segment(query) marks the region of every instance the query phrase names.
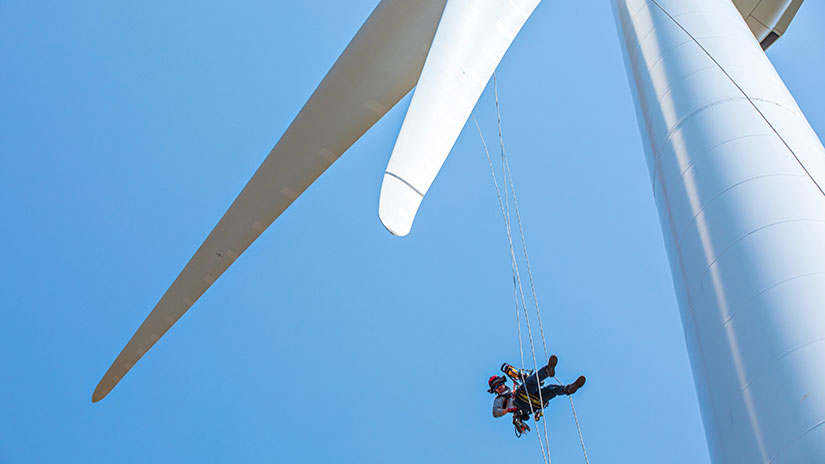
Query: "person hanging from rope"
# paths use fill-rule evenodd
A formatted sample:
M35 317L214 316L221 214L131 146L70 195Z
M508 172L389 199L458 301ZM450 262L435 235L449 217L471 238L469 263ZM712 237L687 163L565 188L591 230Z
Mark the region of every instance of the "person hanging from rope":
M542 367L535 373L518 369L506 363L502 364L501 369L507 376L491 376L488 381L489 388L487 392L496 394L493 404L493 416L497 418L513 412L513 420L517 437L531 429L523 422L533 413L537 422L542 415L543 410L552 398L561 395L571 395L584 385L586 380L585 376L579 376L573 383L566 385L551 384L546 386L541 386L547 377L555 377L555 369L558 359L556 355L551 355L546 366ZM508 376L514 381L514 390L510 390L506 384Z

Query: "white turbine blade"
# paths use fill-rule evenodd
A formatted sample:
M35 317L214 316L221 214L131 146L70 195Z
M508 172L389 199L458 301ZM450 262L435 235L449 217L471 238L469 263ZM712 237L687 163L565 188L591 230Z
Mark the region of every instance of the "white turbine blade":
M92 401L96 402L105 397L127 372L261 233L327 168L416 84L446 0L383 0L375 9L246 186L107 371L93 393Z
M422 200L449 153L488 81L514 39L540 0L450 0L445 9L386 171L382 185L379 204L379 215L383 224L391 233L401 236L408 234L417 211Z

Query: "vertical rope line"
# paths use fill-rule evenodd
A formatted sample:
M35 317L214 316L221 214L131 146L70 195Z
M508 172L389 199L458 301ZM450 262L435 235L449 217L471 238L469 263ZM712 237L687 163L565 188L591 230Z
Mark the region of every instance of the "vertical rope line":
M501 121L501 114L497 88L497 82L496 75L494 72L493 77L494 91L498 125L498 130L501 152L504 173L509 177L505 178L505 199L508 195L506 188L508 178L513 197L513 201L518 223L522 247L528 272L529 279L536 309L545 357L549 356L548 355L539 304L529 261L529 256L527 250L525 237L518 207L515 189L503 140ZM577 429L586 464L589 464L589 459L587 455L582 433L572 397L568 395L570 403ZM545 440L547 444L548 453L549 451L549 445L547 429L547 421L545 421ZM527 316L523 293L522 291L522 300L529 329L529 320ZM557 383L561 385L561 382L554 376ZM532 348L532 334L530 334L531 338L531 350ZM509 216L507 222L509 232ZM511 254L512 252L512 238L511 240ZM508 214L509 212L509 200L508 202Z
M507 158L503 138L500 107L497 88L497 77L495 71L493 74L493 85L497 118L497 126L500 146L502 165L504 179L505 193L505 199L508 199L507 184L508 179L513 193L513 199L520 230L523 250L527 264L530 280L537 311L545 359L548 358L543 328L541 322L540 314L538 310L538 304L526 252L526 245L524 241L524 236L516 201L515 190L508 159ZM530 343L535 369L536 376L538 374L538 366L536 361L531 328L530 327L526 302L519 275L519 285L528 331L530 335ZM545 443L549 452L549 434L547 430L547 424L550 416L546 416L543 425L545 433ZM541 390L541 381L538 384L538 394L540 402L544 407L543 397ZM509 201L507 201L508 215L508 234L511 236L509 216ZM512 237L510 240L513 259L515 262L515 255L512 249ZM518 267L516 267L516 273L518 276Z
M526 246L526 242L519 210L518 206L517 199L508 159L504 147L501 125L501 116L496 77L494 72L493 78L494 88L495 103L497 114L498 126L503 162L505 163L513 198L513 202L519 228L520 236L531 289L538 319L542 342L545 359L549 354L547 350L546 340L541 319L541 315L530 264Z
M581 430L572 398L571 396L568 396L572 410L580 440L581 445L584 456L585 462L589 464L589 460L586 451L582 436Z
M515 276L514 283L518 282L518 288L521 299L521 306L524 313L530 345L530 349L536 375L538 376L538 370L543 367L539 367L537 361L532 330L527 309L527 305L517 260L515 256L514 247L512 241L512 231L509 212L509 202L504 202L507 206L507 212L508 220L507 225L511 251L511 258ZM549 460L549 434L547 430L547 417L543 423L545 435L544 439L548 452L548 462ZM541 390L541 382L537 379L538 395L540 404L544 405L543 394ZM531 413L535 418L535 414L531 400L529 403ZM540 432L537 428L537 434L541 442L541 436ZM506 179L505 182L505 200L507 200L506 187ZM526 382L522 373L522 385ZM525 392L530 395L525 386ZM501 166L506 170L504 163Z
M530 343L530 349L535 371L538 369L533 342L533 338L521 279L517 260L515 255L512 234L511 220L508 195L507 180L503 173L503 189L505 193L504 202L504 208L506 212L504 216L505 223L511 256L511 265L513 276L514 295L516 304L517 319L518 319L519 303L519 293L521 296L521 308L524 313L528 334L528 339ZM549 445L545 448L541 435L540 430L536 429L536 433L545 463L550 464ZM520 374L522 386L526 384L526 378L523 372L524 360L522 354ZM519 321L519 338L520 350L523 354L522 343L522 333ZM532 417L536 416L532 402L528 400L528 404ZM547 432L545 426L545 443L546 441ZM503 163L501 168L505 169Z
M509 176L508 169L508 165L504 163L505 159L502 155L502 174L504 181L505 203L507 214L507 219L506 223L508 231L508 236L510 244L511 258L513 264L514 274L518 284L518 288L521 298L521 303L525 318L529 338L531 354L534 366L534 371L538 377L539 368L536 357L534 342L529 316L517 259L515 255L512 236L512 231L510 211L510 206L508 194L507 184ZM549 435L547 429L547 419L543 423L545 434L544 440L548 451L548 460L549 458ZM540 404L544 405L541 389L541 382L537 380L538 384L538 395ZM528 401L532 415L535 417L535 412L533 409L532 401ZM499 137L503 149L503 141L501 137L501 128L499 123ZM536 432L541 443L541 435L538 428ZM522 374L522 384L526 383ZM525 392L530 395L525 386Z
M502 200L501 191L498 184L493 165L485 139L475 116L471 113L475 125L479 133L489 165L491 174L498 198L500 209L505 223L511 256L511 266L513 274L514 296L516 307L516 314L521 366L524 366L524 361L523 340L520 322L519 305L519 301L517 289L517 281L520 284L514 250L508 212L505 209L505 202ZM549 449L549 445L546 452L540 433L537 429L537 435L542 453L544 463L550 464ZM532 416L535 414L533 408L532 403L528 402ZM523 385L525 379L522 373L521 378ZM534 364L536 364L534 355L533 354ZM532 344L532 335L531 337L531 346Z

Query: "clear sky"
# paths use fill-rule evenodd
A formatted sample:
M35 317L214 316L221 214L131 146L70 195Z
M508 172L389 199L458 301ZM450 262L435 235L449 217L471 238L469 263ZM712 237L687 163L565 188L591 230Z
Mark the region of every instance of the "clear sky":
M91 1L57 2L0 0L0 149L3 263L0 267L0 463L111 462L540 462L535 433L516 440L508 419L493 420L486 382L503 361L519 362L507 242L487 164L476 130L468 124L425 200L409 238L390 237L376 217L382 175L409 100L405 99L342 157L265 232L101 403L89 400L98 380L244 185L374 6L377 0L298 2ZM546 1L540 5L503 61L498 71L504 130L551 351L560 355L558 374L564 382L586 374L589 383L574 397L591 463L707 463L708 455L666 256L609 1ZM789 31L768 53L818 134L825 135L823 3L807 0ZM560 398L548 408L551 454L556 462L584 462L568 402ZM489 140L495 141L495 112L489 86L475 110Z

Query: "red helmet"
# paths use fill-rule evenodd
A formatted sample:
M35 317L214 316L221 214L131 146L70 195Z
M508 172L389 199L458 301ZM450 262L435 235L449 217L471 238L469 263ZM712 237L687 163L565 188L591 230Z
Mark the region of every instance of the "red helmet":
M501 385L506 383L506 377L502 376L498 376L494 375L488 379L488 383L489 387L488 392L492 393Z

